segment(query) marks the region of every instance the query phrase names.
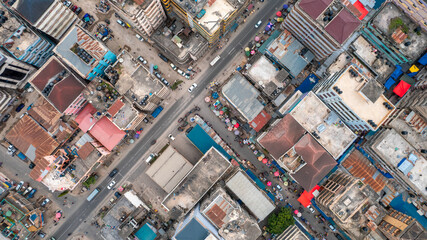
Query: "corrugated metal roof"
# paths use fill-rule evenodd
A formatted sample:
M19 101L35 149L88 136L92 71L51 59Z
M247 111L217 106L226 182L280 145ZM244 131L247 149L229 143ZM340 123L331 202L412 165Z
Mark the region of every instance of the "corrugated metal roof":
M353 16L348 10L344 8L325 28L326 32L328 32L335 40L341 44L343 44L352 33L358 28L360 24L360 20Z
M315 19L330 5L333 0L301 0L298 5L302 9L312 18Z
M28 110L28 114L46 129L48 130L56 124L56 122L60 120L61 115L52 104L51 104L43 97L39 97L37 101L35 102L30 110Z

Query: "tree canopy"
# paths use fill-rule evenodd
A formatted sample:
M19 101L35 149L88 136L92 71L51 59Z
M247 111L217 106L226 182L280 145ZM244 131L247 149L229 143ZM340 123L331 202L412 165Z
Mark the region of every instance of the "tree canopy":
M269 218L268 217L267 230L268 232L274 234L279 234L283 232L289 226L294 224L294 219L292 215L291 209L283 207L280 211L281 212L271 214Z

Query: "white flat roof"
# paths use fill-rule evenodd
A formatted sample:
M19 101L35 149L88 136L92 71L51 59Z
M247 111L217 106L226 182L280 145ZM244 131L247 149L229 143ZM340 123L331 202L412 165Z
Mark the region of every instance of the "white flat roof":
M369 81L359 73L357 69L350 65L346 70L337 80L334 86L337 86L344 93L340 94L336 93L351 110L357 114L360 118L366 122L369 120L373 120L378 126L379 128L382 124L395 109L389 110L383 106L383 103L386 102L392 106L394 106L383 94L374 102L372 102L360 92L361 88ZM358 77L352 77L349 71L351 69L358 73Z
M239 171L225 184L249 209L260 221L264 220L275 208L274 204L265 193L261 192L261 191L253 182L249 180L248 176Z
M319 135L319 139L315 138L335 159L339 158L342 154L353 142L357 136L339 119L338 115L326 106L314 93L310 91L295 107L290 113L298 123L310 133L315 132ZM330 117L331 121L327 121L328 117ZM332 120L333 116L336 118ZM335 114L335 116L331 115Z
M198 19L199 24L206 28L206 30L210 33L214 33L220 26L220 22L225 19L229 16L231 15L231 13L235 11L235 8L230 4L229 4L227 0L215 0L209 7L209 3L206 4L204 10L205 8L206 12L203 17L199 20Z

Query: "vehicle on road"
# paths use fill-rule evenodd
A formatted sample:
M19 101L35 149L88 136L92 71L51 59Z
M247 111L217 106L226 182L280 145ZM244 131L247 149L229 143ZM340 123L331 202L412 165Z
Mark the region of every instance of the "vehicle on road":
M16 112L20 112L24 107L26 105L22 103L18 106L17 107L15 110Z
M94 199L99 192L100 192L100 188L97 188L93 190L91 194L87 197L87 201L89 201L89 202Z
M2 119L2 120L0 121L5 122L9 119L11 115L10 114L6 114Z
M177 67L172 63L170 63L171 68L175 71L177 70Z
M308 205L307 207L311 213L315 213L315 211L311 205Z
M78 7L75 12L76 15L79 15L82 11L83 10L79 7Z
M45 238L46 236L46 234L44 232L40 231L37 233L41 238Z
M108 190L111 190L113 188L116 183L117 182L113 179L109 184L107 187Z
M159 53L158 55L161 59L167 63L169 61L163 54Z
M144 39L138 34L134 35L137 36L135 37L141 41L144 41Z
M282 188L278 183L276 187L279 191L282 191Z
M221 58L220 55L216 56L210 63L210 65L211 67L215 65L220 59Z
M335 232L336 230L336 228L331 224L330 223L329 227L331 230Z
M188 92L192 93L191 92L197 87L197 84L195 83L193 83L188 90Z
M19 191L22 187L24 185L24 181L20 181L18 185L17 185L15 189L17 190L15 191Z
M37 189L32 189L28 196L27 195L27 199L33 198L35 194L37 191Z
M171 134L169 134L168 136L173 142L175 139L175 137Z
M344 239L340 234L336 233L335 232L335 237L339 240L344 240Z
M146 162L149 166L151 163L155 158L156 156L157 158L157 154L153 153L152 153L147 157Z
M162 112L163 108L162 106L159 106L155 109L154 110L151 114L152 117L155 118Z
M112 178L118 173L118 169L116 168L114 169L110 172L109 177Z
M50 201L50 199L46 198L41 204L42 207L47 205Z
M262 21L260 20L255 24L255 28L259 28L262 23Z
M146 65L147 63L147 61L141 56L139 56L138 59L142 64Z
M21 194L24 196L28 193L34 189L30 186L31 187L29 187Z
M64 5L67 7L70 7L72 5L71 1L64 1Z
M117 22L119 24L124 27L126 27L126 25L122 20L118 19Z

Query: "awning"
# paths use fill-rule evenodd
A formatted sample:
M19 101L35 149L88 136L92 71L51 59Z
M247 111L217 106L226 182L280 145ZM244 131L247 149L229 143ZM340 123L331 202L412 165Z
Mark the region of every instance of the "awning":
M410 84L405 82L406 81L401 80L399 84L394 88L393 92L400 97L403 97L407 91L408 91L411 86Z
M248 11L249 9L249 11L255 6L253 4L249 4L247 8Z
M395 84L395 81L391 76L386 82L384 85L386 89L390 89L393 84Z
M312 189L311 188L310 192L304 191L298 199L299 202L305 207L309 206L311 203L312 198L314 197L313 192L320 189L321 188L317 185Z

